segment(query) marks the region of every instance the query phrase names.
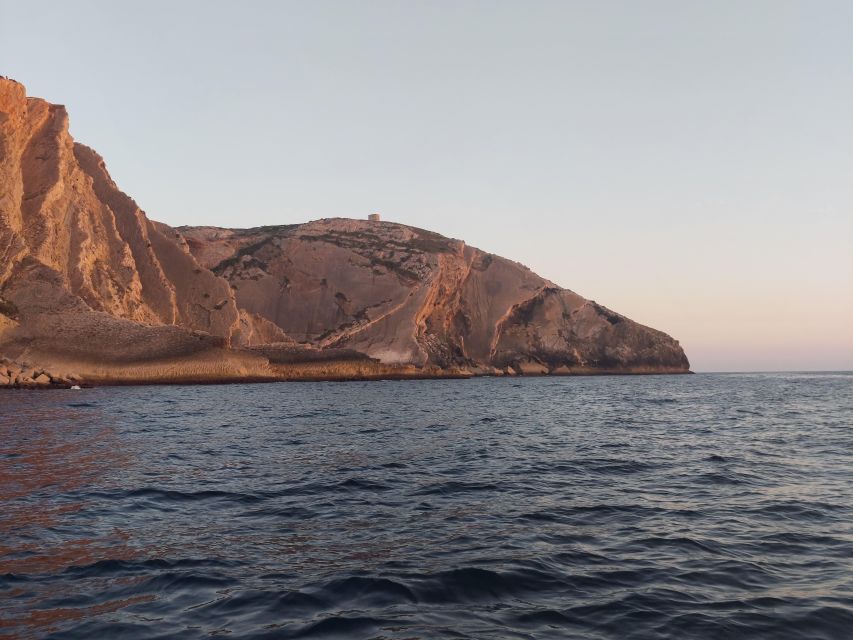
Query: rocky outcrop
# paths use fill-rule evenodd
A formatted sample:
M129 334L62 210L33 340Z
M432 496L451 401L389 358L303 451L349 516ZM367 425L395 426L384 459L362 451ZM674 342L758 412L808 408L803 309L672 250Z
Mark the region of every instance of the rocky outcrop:
M689 365L677 342L545 280L518 264L428 231L386 222L331 219L302 224L242 230L203 227L175 229L149 219L131 198L117 188L98 153L71 139L65 107L26 97L23 85L0 77L0 354L11 361L32 363L33 385L67 380L60 372L75 371L82 381L111 382L427 376L514 373L685 372ZM16 385L0 365L0 386Z
M4 357L0 357L0 387L15 388L69 388L82 382L80 376L71 372L60 373L47 371L39 367L35 367L25 362L21 363L12 361Z
M145 213L113 183L99 155L70 138L65 108L26 96L23 85L0 78L0 354L41 362L79 362L98 366L160 360L172 363L211 351L276 340L286 340L286 336L263 319L238 309L229 285L196 262L181 235L169 226L149 220Z
M686 371L689 363L677 342L662 332L647 328L534 274L524 266L428 231L387 222L329 219L298 225L241 230L200 227L179 228L196 260L230 283L239 307L255 313L278 326L295 341L318 348L349 348L387 363L456 368L481 373L507 372L529 373L660 372Z

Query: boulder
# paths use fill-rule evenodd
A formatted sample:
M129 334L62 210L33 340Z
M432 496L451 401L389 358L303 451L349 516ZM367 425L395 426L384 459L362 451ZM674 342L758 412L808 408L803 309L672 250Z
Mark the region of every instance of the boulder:
M548 367L538 362L528 360L518 363L516 366L519 371L522 375L547 375L549 371Z

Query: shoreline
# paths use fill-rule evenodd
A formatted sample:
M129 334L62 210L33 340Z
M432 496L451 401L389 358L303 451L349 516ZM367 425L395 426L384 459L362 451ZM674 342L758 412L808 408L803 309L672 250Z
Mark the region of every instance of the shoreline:
M104 387L149 386L199 386L315 382L333 382L337 383L356 382L405 381L430 380L467 380L477 378L505 378L509 379L530 378L556 378L612 376L693 375L694 371L612 370L585 370L571 372L510 374L506 373L474 373L462 371L452 372L380 372L368 374L312 375L297 375L209 376L174 376L159 378L154 377L98 378L83 379L73 384L67 383L51 384L18 384L0 385L0 390L38 391L43 390L71 390L73 386L78 386L82 389Z

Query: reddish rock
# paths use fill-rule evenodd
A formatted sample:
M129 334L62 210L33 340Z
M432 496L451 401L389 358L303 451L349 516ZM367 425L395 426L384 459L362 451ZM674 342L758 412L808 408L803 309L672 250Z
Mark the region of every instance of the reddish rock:
M684 372L690 367L679 344L664 333L645 327L540 277L522 265L428 231L392 223L344 219L327 219L296 225L241 230L206 227L180 227L196 260L231 283L238 306L270 321L295 340L318 348L353 348L385 363L464 368L479 373L508 368L523 374L618 372Z
M111 179L100 156L70 137L65 107L26 97L23 85L0 78L0 355L21 367L0 366L0 384L50 381L130 382L299 379L398 376L459 376L506 373L687 372L689 363L676 341L537 276L524 266L429 231L377 220L330 219L303 224L240 230L202 227L176 229L151 220ZM75 376L55 376L49 372L71 370Z

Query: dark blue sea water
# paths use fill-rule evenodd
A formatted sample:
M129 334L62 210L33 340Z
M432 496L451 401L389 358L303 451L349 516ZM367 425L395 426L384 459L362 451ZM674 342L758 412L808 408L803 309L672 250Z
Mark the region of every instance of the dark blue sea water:
M19 638L205 638L222 634L237 638L810 638L853 638L853 374L703 374L669 376L104 388L78 391L0 392L0 636Z

